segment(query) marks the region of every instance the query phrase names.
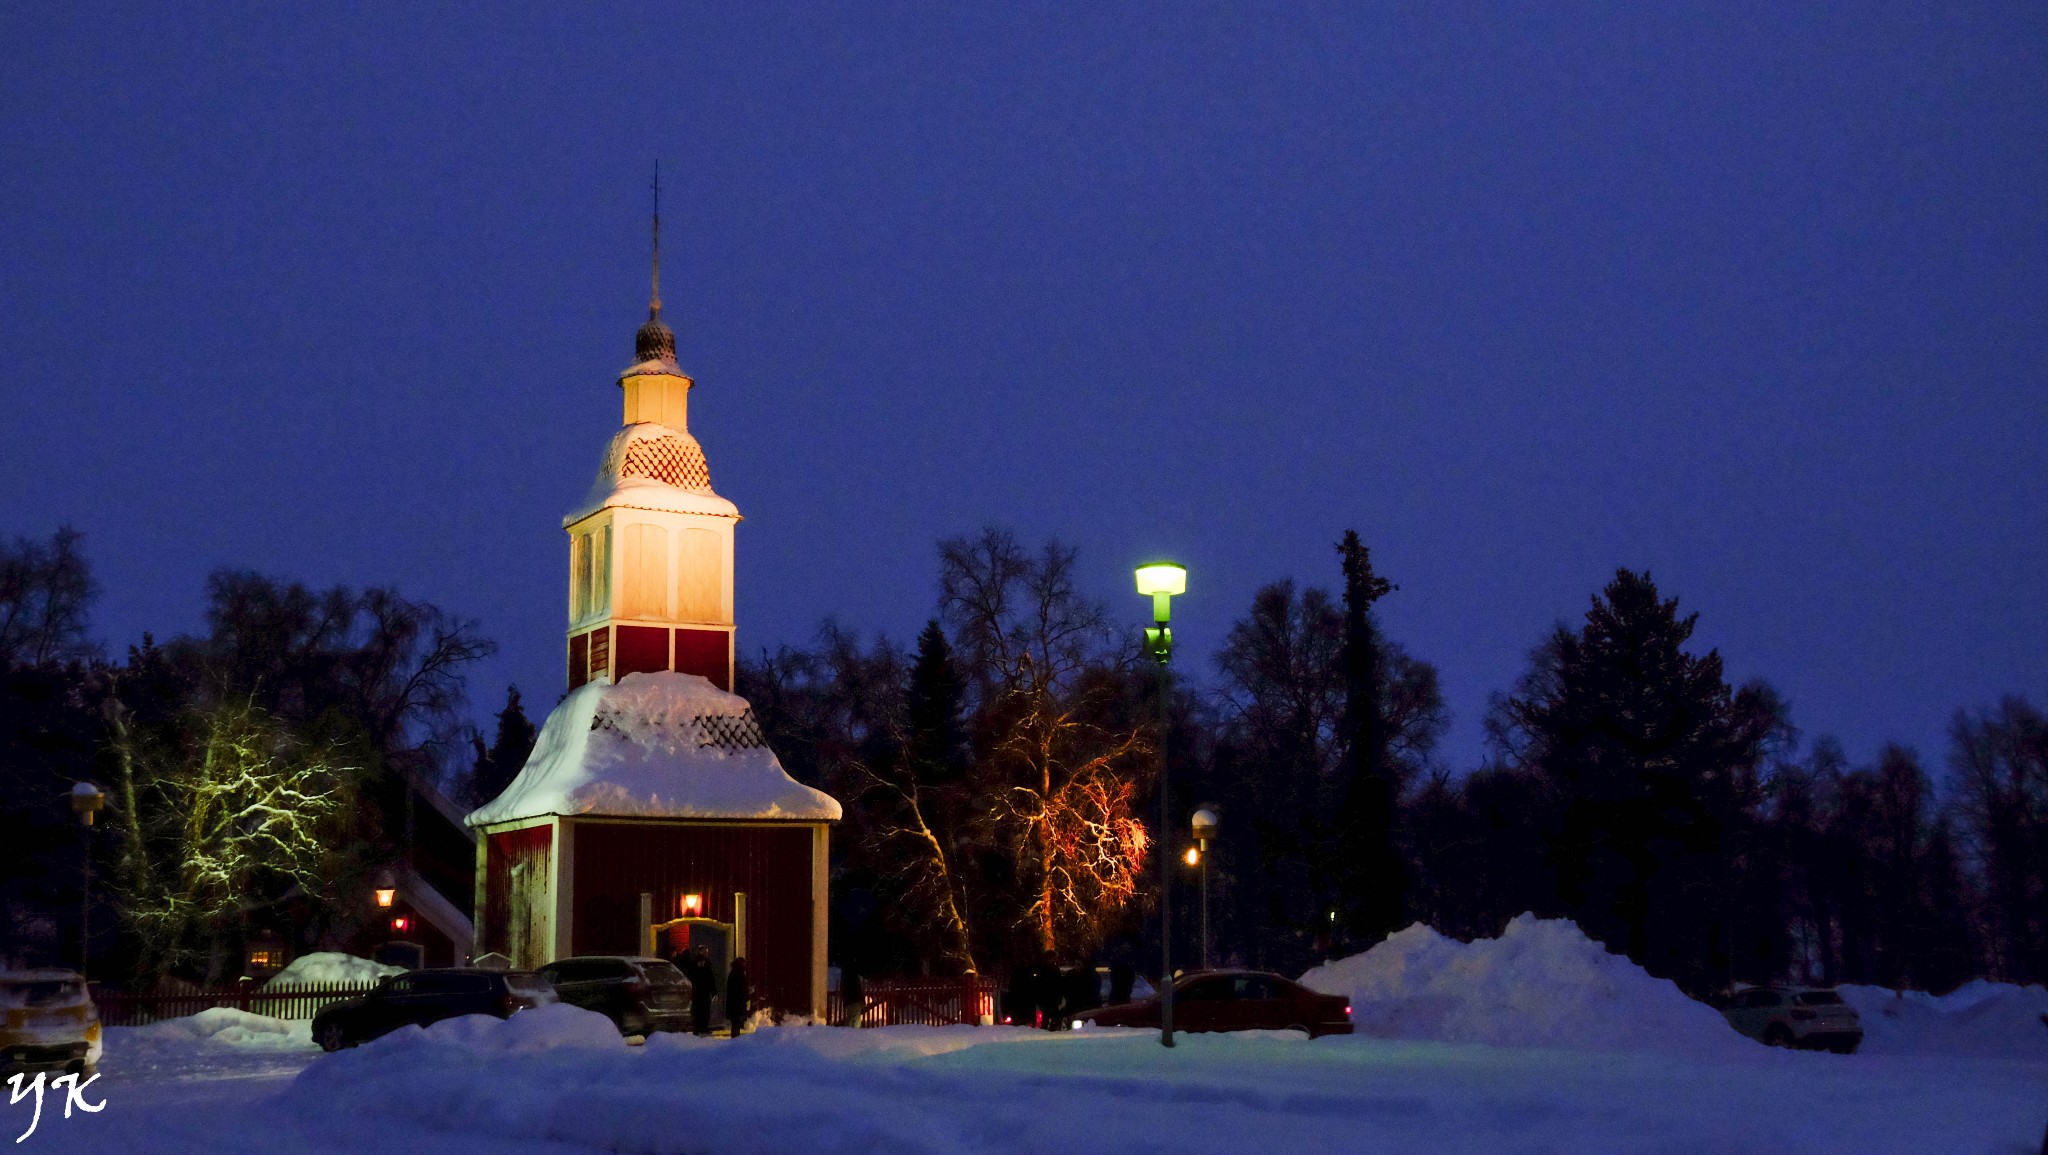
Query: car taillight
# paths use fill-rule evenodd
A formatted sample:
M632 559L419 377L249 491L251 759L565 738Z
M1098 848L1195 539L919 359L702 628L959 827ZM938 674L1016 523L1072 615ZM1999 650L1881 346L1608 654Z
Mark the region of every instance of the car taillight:
M1344 1008L1344 1013L1347 1018L1353 1014L1353 1007L1348 1003Z
M649 989L648 985L644 980L634 979L627 982L624 988L628 994L636 998L642 998L647 994Z
M1818 1011L1806 1008L1795 1008L1789 1013L1792 1019L1798 1021L1810 1021L1818 1018Z

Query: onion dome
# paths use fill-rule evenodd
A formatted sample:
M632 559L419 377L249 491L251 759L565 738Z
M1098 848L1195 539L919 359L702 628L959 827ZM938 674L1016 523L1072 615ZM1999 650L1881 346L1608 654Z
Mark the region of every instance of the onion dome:
M635 341L636 362L661 361L672 363L676 361L675 338L674 333L659 317L660 306L657 302L650 310L650 318L637 331Z

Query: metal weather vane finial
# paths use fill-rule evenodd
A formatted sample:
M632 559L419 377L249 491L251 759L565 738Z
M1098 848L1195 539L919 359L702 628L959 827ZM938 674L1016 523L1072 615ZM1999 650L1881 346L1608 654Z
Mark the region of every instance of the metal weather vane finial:
M676 356L674 332L661 320L659 229L659 164L657 159L654 176L652 286L648 319L639 329L635 337L636 363L659 361L673 362Z
M662 306L659 287L660 277L659 232L660 221L659 210L660 185L659 180L659 162L657 157L654 168L653 191L653 226L652 293L650 304L650 320L659 320Z

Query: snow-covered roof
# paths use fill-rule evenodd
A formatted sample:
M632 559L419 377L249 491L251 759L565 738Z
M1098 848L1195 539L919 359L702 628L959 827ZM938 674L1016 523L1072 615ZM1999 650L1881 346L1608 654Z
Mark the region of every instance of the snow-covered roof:
M499 797L472 812L465 821L474 827L552 815L582 815L830 821L842 817L838 801L789 777L765 741L746 699L718 689L702 676L669 672L629 674L616 685L598 680L572 691L548 717L524 769Z
M263 989L277 990L289 987L372 983L391 975L403 973L406 968L382 963L341 952L324 951L305 954L297 958L263 984Z
M620 506L669 512L692 513L739 518L738 508L712 490L707 463L700 445L689 433L656 422L641 422L621 428L612 438L593 486L581 504L563 519L566 527L604 508Z
M463 808L444 793L434 783L415 778L410 781L419 795L437 812L466 837L474 838L463 828L464 812Z

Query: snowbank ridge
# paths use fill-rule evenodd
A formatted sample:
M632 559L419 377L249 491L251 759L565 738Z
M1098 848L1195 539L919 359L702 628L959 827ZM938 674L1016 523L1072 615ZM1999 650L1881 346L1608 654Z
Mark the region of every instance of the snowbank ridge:
M1658 1051L1709 1057L1753 1056L1760 1048L1730 1028L1721 1014L1592 940L1569 920L1544 920L1526 913L1510 921L1499 938L1460 943L1417 923L1368 951L1309 970L1301 981L1317 991L1350 996L1358 1033L1379 1037L1602 1051Z
M1919 991L1906 991L1902 997L1888 988L1847 984L1837 988L1843 999L1855 1008L1866 1033L1862 1054L1948 1054L2048 1061L2048 1025L2041 1016L2048 1013L2048 988L1975 980L1948 994L1938 997Z

